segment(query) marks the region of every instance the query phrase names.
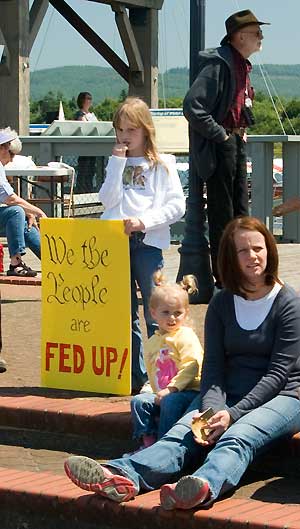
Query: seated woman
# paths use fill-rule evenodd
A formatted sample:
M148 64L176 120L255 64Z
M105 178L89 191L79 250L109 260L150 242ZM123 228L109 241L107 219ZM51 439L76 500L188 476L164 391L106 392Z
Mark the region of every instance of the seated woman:
M205 326L205 349L199 397L195 399L182 419L160 440L148 448L127 458L111 460L104 465L85 457L72 456L65 463L65 470L74 483L83 489L90 490L117 502L127 501L135 497L141 488L149 491L161 486L161 504L164 509L185 509L206 507L212 504L218 497L236 486L249 465L256 456L267 449L277 440L300 430L299 386L300 382L300 300L293 291L278 278L278 256L275 240L262 222L256 218L245 217L235 219L228 224L222 238L219 253L219 269L224 287L210 302L207 312ZM210 407L214 409L214 414L208 422L208 439L198 443L191 430L191 423L197 412L205 410ZM192 475L181 477L193 464L195 471Z
M13 169L17 168L22 169L26 169L35 168L36 165L30 156L19 155L22 149L22 143L19 137L17 137L10 142L9 151L10 156L10 160L5 164L5 168Z
M8 245L11 263L6 275L13 276L34 277L38 274L23 262L22 257L26 252L26 246L30 248L36 256L40 259L40 234L36 220L47 215L39 208L31 204L17 195L11 186L8 182L5 174L4 165L11 161L10 144L18 136L16 132L8 127L0 130L0 228L5 229Z

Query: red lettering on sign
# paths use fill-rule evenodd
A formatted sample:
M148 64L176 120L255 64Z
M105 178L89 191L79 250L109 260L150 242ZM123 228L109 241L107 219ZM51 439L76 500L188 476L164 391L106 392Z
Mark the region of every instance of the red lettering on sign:
M49 371L50 369L50 359L55 357L53 352L51 352L52 347L53 348L58 348L58 343L47 342L46 344L46 348L45 357L46 363L45 367L46 371Z
M71 372L71 367L64 364L67 359L68 361L71 353L65 353L65 349L70 349L72 345L68 344L59 344L59 371L62 372Z
M73 345L73 355L74 373L78 374L82 372L84 368L85 362L84 352L83 348L79 345Z

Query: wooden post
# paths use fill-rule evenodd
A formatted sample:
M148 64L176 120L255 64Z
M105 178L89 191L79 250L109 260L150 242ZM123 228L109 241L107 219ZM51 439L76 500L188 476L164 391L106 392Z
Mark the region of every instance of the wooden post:
M143 98L151 108L158 108L158 11L155 9L148 9L138 8L129 10L129 16L133 32L143 61L144 69L144 75L142 76L137 72L130 70L129 75L129 95L135 95Z
M15 129L21 134L25 135L29 133L29 118L30 114L29 99L30 84L29 67L29 0L11 0L8 2L0 1L0 8L1 12L0 23L1 28L9 54L10 59L8 71L0 66L0 126L10 126Z

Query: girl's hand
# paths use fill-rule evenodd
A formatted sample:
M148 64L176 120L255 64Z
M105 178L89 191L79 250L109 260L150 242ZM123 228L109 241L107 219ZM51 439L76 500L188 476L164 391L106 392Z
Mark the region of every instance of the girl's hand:
M214 445L219 438L229 427L232 423L232 419L230 415L227 410L222 410L214 414L207 422L207 426L205 429L206 432L209 431L209 434L206 441L201 441L195 437L195 441L204 446ZM200 415L195 415L196 417Z
M155 397L155 404L159 406L161 401L163 398L171 393L179 391L174 387L169 387L171 388L167 388L163 389L158 392L157 393Z
M126 158L128 149L128 146L125 144L118 143L113 147L112 154L112 155L120 157Z
M129 235L133 232L141 231L145 230L145 227L143 223L139 219L135 217L131 217L123 220L125 234Z

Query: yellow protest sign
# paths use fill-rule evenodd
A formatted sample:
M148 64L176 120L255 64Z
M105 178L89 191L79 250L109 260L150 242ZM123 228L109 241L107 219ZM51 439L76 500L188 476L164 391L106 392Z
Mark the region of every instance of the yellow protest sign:
M42 287L42 356L41 368L42 384L47 387L117 394L131 394L131 370L130 273L128 236L124 234L123 222L85 219L41 219Z

